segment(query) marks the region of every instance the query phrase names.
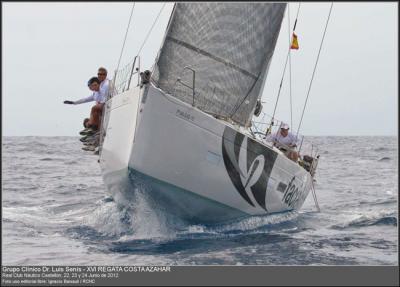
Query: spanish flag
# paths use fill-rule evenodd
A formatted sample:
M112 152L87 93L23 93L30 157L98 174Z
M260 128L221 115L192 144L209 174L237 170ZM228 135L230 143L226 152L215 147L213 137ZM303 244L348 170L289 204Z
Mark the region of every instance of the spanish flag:
M299 49L298 40L297 41L297 36L293 31L292 40L291 47L289 48L293 49L297 49L295 50Z

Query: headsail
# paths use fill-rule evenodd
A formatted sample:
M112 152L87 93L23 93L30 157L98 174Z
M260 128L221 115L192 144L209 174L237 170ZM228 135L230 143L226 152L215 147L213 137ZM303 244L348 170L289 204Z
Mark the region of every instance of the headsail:
M207 112L229 118L241 125L245 126L249 124L257 101L260 97L279 33L286 5L285 3L189 3L176 3L163 44L161 48L152 77L158 87L185 102L192 104L193 73L190 69L195 70L195 93L194 100L195 106Z

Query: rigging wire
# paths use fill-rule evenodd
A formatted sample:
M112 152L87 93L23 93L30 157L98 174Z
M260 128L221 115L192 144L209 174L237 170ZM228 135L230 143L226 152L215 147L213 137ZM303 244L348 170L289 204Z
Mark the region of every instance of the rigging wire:
M312 178L311 185L311 189L314 201L316 207L318 212L320 212L321 211L319 205L317 198L317 197L316 193L315 188L313 180L314 181Z
M292 77L291 64L291 49L289 49L289 86L290 104L290 115L291 125L289 126L293 127L292 112L292 82L291 75ZM288 10L288 26L289 44L289 48L291 45L291 41L290 16L290 3L287 4Z
M271 126L272 124L273 126L273 122L275 115L277 106L279 99L282 86L285 73L287 64L288 62L288 58L290 50L290 46L289 49L286 59L284 68L280 84L277 97L273 113L272 118Z
M274 109L271 122L266 132L266 134L269 134L271 131L271 129L274 124L274 119L278 103L282 86L284 77L286 70L288 59L290 54L290 50L291 48L289 43L289 49L287 54L283 72L280 84L276 101L274 108ZM293 33L295 31L297 23L301 3L299 3L295 21L293 29Z
M135 55L139 55L143 48L155 25L158 20L159 17L166 4L165 2L164 4L161 8L156 18L153 23L144 40L140 48L138 53Z
M135 2L133 2L129 19L124 38L123 43L118 61L116 70L115 71L113 81L112 83L113 91L109 96L110 97L112 97L115 91L115 84L119 67L120 63L123 53L127 37L129 29L133 14L135 6ZM105 135L104 125L105 117L103 116L101 120L101 126L102 126L100 134L100 142L99 157L102 153L102 146Z
M299 4L295 20L294 28L293 29L293 33L295 31L297 23L297 21L300 9L301 2L299 2Z
M114 78L114 86L116 81L118 73L121 72L131 66L133 62L133 65L134 65L136 59L139 55L146 43L160 15L166 4L165 2L163 6L162 6L156 18L153 22L151 27L142 43L138 52L134 58L134 59L129 62L124 68L121 68L121 71L119 69L120 63L122 56L127 36L132 17L133 11L135 6L135 2L132 7L131 14L129 20L127 29L125 35L123 46L121 52L118 63L117 68L115 71ZM133 68L134 70L134 66L132 66L132 68L129 68L131 72L130 74L126 74L121 77L121 76L118 78L130 78L128 77L132 75ZM119 79L119 81L123 81L124 80ZM139 61L139 65L140 67L140 63ZM139 60L140 62L140 57Z
M293 127L293 113L292 94L292 79L291 60L291 49L289 49L289 84L290 104L290 115L291 125L289 126ZM298 14L299 16L301 2L299 2L299 3L296 15L295 22L292 33L290 33L290 3L288 3L288 23L289 41L289 45L291 48L291 37L295 30L297 24Z
M115 79L119 68L121 59L123 54L123 52L125 45L129 29L131 21L135 6L135 2L134 2L132 7L128 23L126 30L124 39L120 55L118 62L116 71L115 75Z
M330 18L333 5L333 3L332 1L330 8L327 20L325 26L323 35L319 49L317 57L311 79L308 90L302 113L300 121L298 127L297 131L296 136L297 137L301 126L305 110L309 96L315 73L317 65L319 60L320 54L324 40L326 33L329 21Z

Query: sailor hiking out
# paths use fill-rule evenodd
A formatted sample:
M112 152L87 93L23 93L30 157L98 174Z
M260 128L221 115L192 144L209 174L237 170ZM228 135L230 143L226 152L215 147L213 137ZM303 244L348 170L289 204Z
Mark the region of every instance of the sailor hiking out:
M98 147L99 143L99 139L101 123L104 105L107 99L109 91L110 81L107 77L107 71L104 67L100 67L97 72L98 77L93 77L89 79L88 84L89 89L93 92L89 97L83 98L76 101L72 101L68 100L64 101L64 104L72 104L76 105L93 101L97 102L91 109L90 118L85 118L83 124L84 130L80 131L80 135L84 136L80 139L85 145L84 150L91 151L95 151L95 153L99 152L94 150Z

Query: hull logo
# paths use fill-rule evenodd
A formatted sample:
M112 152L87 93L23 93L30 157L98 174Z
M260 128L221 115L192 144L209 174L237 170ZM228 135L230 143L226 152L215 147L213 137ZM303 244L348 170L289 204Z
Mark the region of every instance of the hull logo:
M248 204L254 207L258 206L267 211L266 202L266 193L267 185L277 154L255 141L229 127L225 127L222 142L222 151L225 167L230 178L237 191Z

